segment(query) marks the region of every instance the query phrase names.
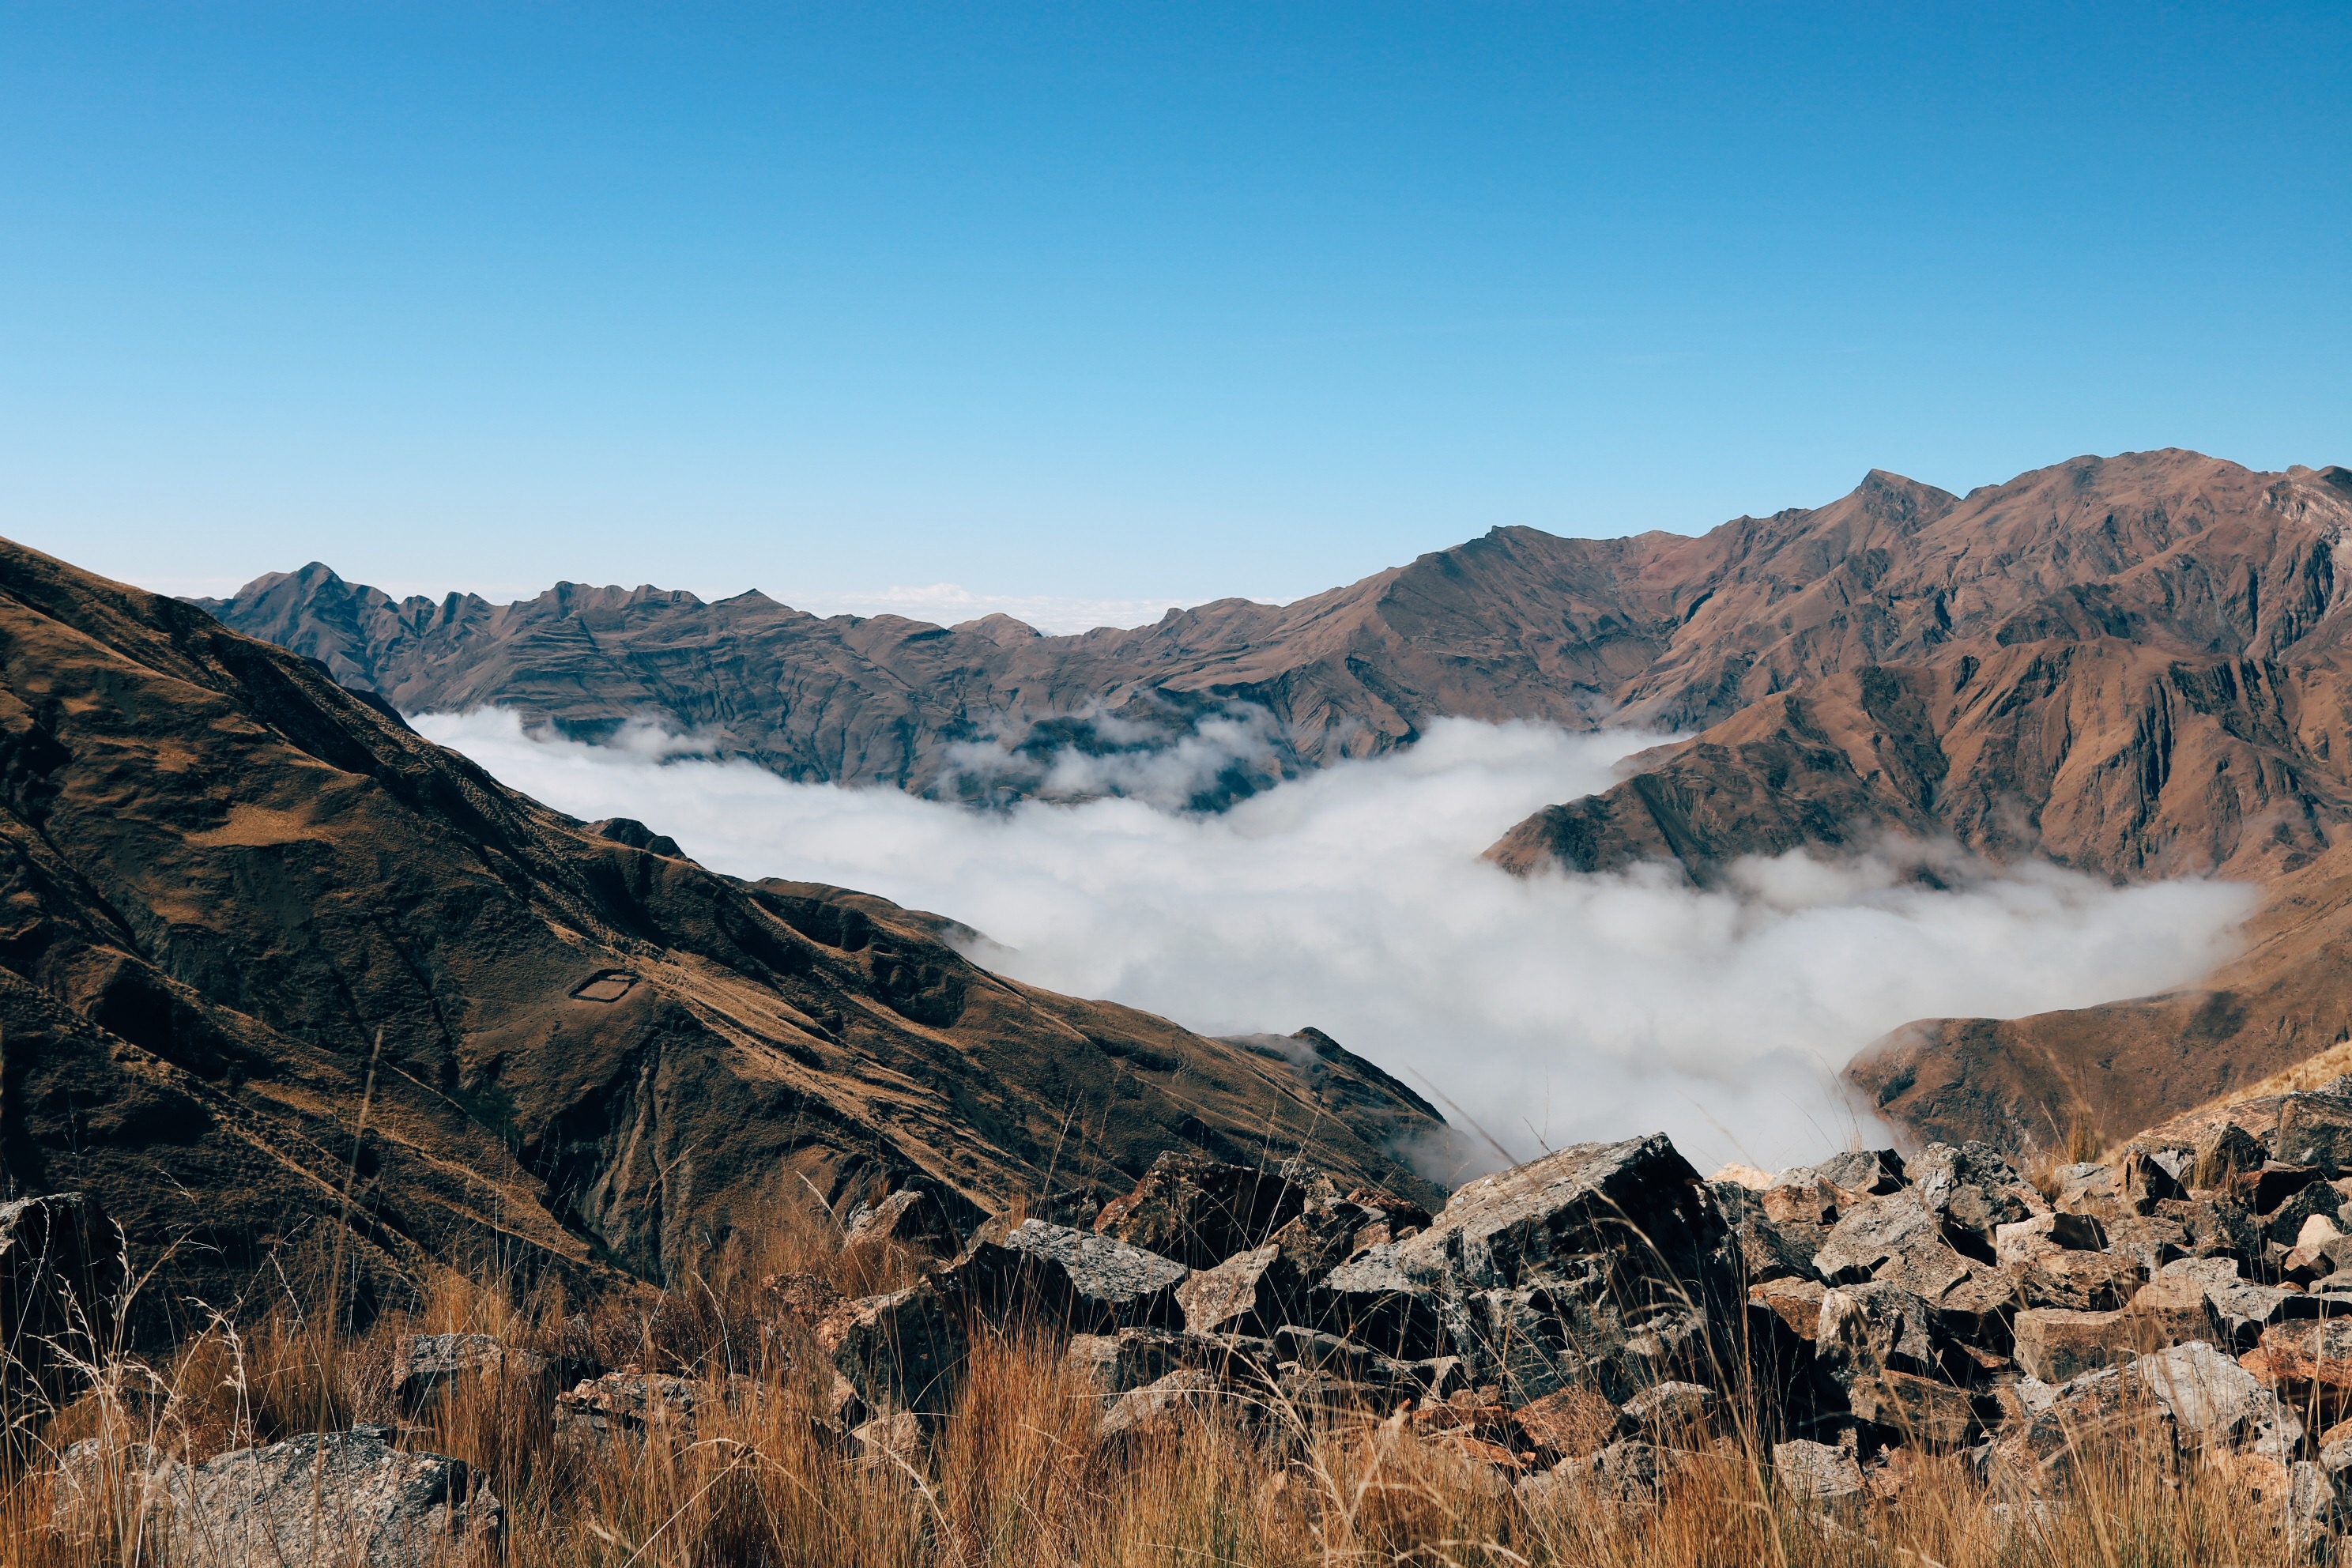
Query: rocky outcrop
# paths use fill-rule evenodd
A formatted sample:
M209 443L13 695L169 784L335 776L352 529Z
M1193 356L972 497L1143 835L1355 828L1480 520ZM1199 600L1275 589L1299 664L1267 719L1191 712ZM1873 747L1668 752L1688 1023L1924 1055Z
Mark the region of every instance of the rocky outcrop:
M1072 1106L1084 1106L1100 1161L1056 1196L1076 1205L1125 1191L1163 1152L1311 1154L1342 1180L1434 1194L1389 1151L1396 1138L1441 1126L1433 1112L1335 1045L1303 1068L1285 1054L1193 1035L1158 1017L1003 981L963 959L930 918L839 889L719 877L612 823L593 831L504 788L287 651L229 631L202 613L0 542L0 1192L90 1194L150 1258L173 1247L170 1279L149 1297L232 1302L268 1260L342 1254L366 1306L444 1258L493 1254L596 1290L625 1274L660 1281L819 1197L840 1215L915 1187L937 1203L927 1242L950 1247L988 1212L1045 1186Z
M436 1568L494 1563L505 1531L505 1510L486 1479L455 1458L393 1449L388 1428L358 1428L348 1433L311 1434L268 1447L231 1451L195 1466L156 1458L144 1449L110 1449L95 1438L77 1445L62 1457L54 1482L52 1524L67 1541L92 1541L110 1524L133 1521L171 1563L191 1568L250 1568L250 1564L330 1563L361 1568Z

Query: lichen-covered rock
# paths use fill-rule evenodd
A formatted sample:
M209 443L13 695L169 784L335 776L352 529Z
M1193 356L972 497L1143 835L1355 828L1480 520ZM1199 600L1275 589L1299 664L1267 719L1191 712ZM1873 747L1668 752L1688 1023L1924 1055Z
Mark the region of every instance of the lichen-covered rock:
M1804 1439L1798 1439L1773 1445L1773 1477L1775 1484L1793 1497L1808 1502L1833 1502L1859 1496L1865 1487L1858 1463L1851 1450Z
M1123 1328L1108 1334L1074 1334L1065 1353L1065 1365L1103 1395L1116 1395L1154 1381L1188 1364L1187 1337L1174 1331L1152 1328Z
M1129 1193L1106 1205L1094 1222L1096 1233L1196 1268L1207 1268L1234 1255L1266 1244L1276 1231L1300 1214L1307 1196L1303 1184L1283 1170L1235 1165L1200 1156L1171 1152L1160 1155Z
M942 1296L994 1321L1024 1319L1071 1331L1101 1332L1126 1326L1174 1326L1181 1315L1172 1292L1191 1271L1183 1263L1101 1235L1030 1219L1006 1232L999 1241L980 1240L956 1263L936 1279Z
M2293 1458L2305 1433L2303 1423L2253 1375L2208 1342L2193 1342L2140 1357L2127 1369L2169 1414L2184 1444L2249 1453L2284 1464Z
M488 1334L449 1333L403 1335L396 1340L392 1374L395 1405L404 1416L415 1417L433 1402L464 1384L504 1382L528 1384L551 1401L561 1372L552 1359L540 1352L509 1345Z
M1702 1384L1681 1381L1667 1381L1640 1392L1623 1405L1624 1416L1646 1431L1683 1433L1707 1421L1722 1403L1716 1391Z
M1946 1241L1941 1223L1914 1191L1863 1198L1842 1215L1814 1260L1815 1272L1832 1284L1852 1284L1880 1278L1897 1284L1924 1298L1937 1296L1969 1274L1968 1262Z
M1125 1394L1109 1405L1097 1423L1097 1436L1106 1441L1169 1433L1178 1428L1188 1413L1205 1410L1236 1396L1224 1382L1209 1372L1183 1368Z
M721 1384L669 1374L646 1373L626 1369L580 1383L556 1398L553 1435L556 1447L587 1458L601 1456L618 1444L663 1439L680 1446L694 1440L704 1424L716 1410L757 1400L760 1390L751 1379L730 1374Z
M160 1458L143 1450L109 1452L97 1439L76 1445L62 1457L53 1492L53 1523L68 1540L89 1540L99 1510L140 1519L174 1568L254 1568L282 1563L333 1563L338 1568L445 1568L490 1562L504 1538L505 1510L486 1479L457 1458L394 1449L386 1428L362 1427L346 1433L305 1435L273 1446L232 1451L194 1466ZM118 1486L136 1491L126 1503L108 1495Z
M1824 1292L1815 1337L1815 1353L1824 1371L1843 1384L1886 1370L1931 1375L1940 1368L1940 1339L1930 1309L1922 1297L1878 1281L1836 1287Z
M927 1279L901 1290L841 1303L816 1326L813 1341L856 1390L868 1411L879 1415L909 1411L924 1415L943 1414L951 1402L966 1351L965 1325L956 1305Z
M893 1246L919 1257L946 1262L960 1256L965 1244L945 1205L935 1193L921 1187L908 1187L889 1194L875 1205L855 1207L845 1219L845 1247Z
M1272 1244L1234 1256L1212 1268L1197 1270L1175 1288L1175 1297L1188 1331L1194 1333L1238 1333L1261 1335L1304 1314L1308 1280L1284 1257L1282 1247Z
M1962 1145L1930 1144L1906 1164L1920 1204L1940 1222L1948 1239L1958 1245L1983 1249L1976 1254L1989 1259L1997 1226L2047 1211L2049 1204L1995 1149L1986 1144L1972 1142Z

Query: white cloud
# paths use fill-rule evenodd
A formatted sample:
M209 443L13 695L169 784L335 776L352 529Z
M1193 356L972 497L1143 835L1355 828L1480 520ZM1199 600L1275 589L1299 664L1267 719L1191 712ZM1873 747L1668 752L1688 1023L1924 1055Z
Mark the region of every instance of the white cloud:
M712 760L647 732L604 749L524 732L511 714L419 717L417 727L523 791L583 817L638 816L716 869L851 885L966 921L999 943L974 955L995 969L1060 991L1138 1005L1208 1033L1289 1032L1310 1023L1419 1087L1432 1086L1516 1152L1663 1127L1703 1170L1734 1156L1772 1169L1883 1134L1839 1093L1834 1073L1863 1044L1916 1016L2015 1015L2097 1003L2190 984L2228 955L2254 894L2238 884L2189 880L2126 889L2039 864L1999 874L1948 856L1951 891L1920 887L1903 860L1872 857L1832 866L1798 855L1741 865L1723 889L1700 893L1655 868L1622 875L1513 878L1478 859L1486 846L1531 810L1607 786L1619 756L1655 739L1444 720L1412 750L1286 781L1214 816L1174 814L1133 797L980 813L888 791L791 784L747 763Z

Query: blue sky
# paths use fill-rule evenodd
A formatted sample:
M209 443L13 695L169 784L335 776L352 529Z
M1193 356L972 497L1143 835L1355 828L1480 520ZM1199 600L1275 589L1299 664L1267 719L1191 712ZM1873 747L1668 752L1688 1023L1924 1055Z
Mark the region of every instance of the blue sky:
M561 576L924 611L929 584L1066 621L1229 593L1290 598L1510 522L1584 534L1678 529L1835 497L1874 465L1960 489L2082 452L2184 444L2266 468L2352 458L2352 7L2323 5L0 5L0 531L119 576L204 592L315 558L398 591L528 593Z

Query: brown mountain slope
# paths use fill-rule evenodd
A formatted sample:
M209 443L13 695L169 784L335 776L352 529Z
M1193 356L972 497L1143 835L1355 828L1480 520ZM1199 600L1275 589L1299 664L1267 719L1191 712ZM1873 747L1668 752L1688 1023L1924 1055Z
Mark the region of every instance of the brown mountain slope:
M633 823L591 830L513 793L330 681L315 666L189 609L0 542L0 1166L12 1191L93 1190L149 1247L184 1238L182 1284L221 1299L277 1248L351 1219L365 1272L381 1284L470 1250L588 1277L614 1268L661 1279L813 1191L834 1202L895 1182L927 1179L969 1211L1016 1194L1122 1178L1178 1145L1251 1157L1303 1148L1346 1174L1426 1191L1389 1150L1441 1126L1417 1097L1334 1047L1270 1048L1203 1038L1133 1010L1057 996L987 974L943 942L938 921L839 889L732 880L676 858Z
M2209 871L2260 876L2302 865L2352 817L2352 758L2345 755L2347 643L2352 603L2336 574L2352 528L2352 474L2341 468L2267 476L2185 452L2069 462L1946 505L1883 476L1831 509L1768 520L1653 672L1625 692L1626 711L1699 719L1730 689L1742 706L1612 791L1537 814L1497 842L1495 858L1521 870L1554 858L1583 869L1669 857L1704 881L1723 860L1743 854L1867 840L1889 830L1942 834L1999 858L2032 853L2121 878Z
M2263 906L2246 927L2247 951L2197 988L2173 994L2016 1019L1931 1019L1896 1031L1855 1059L1847 1074L1887 1115L1928 1138L1990 1137L2011 1146L2046 1145L2080 1122L2116 1141L2208 1100L2231 1095L2352 1039L2352 840L2269 883Z

